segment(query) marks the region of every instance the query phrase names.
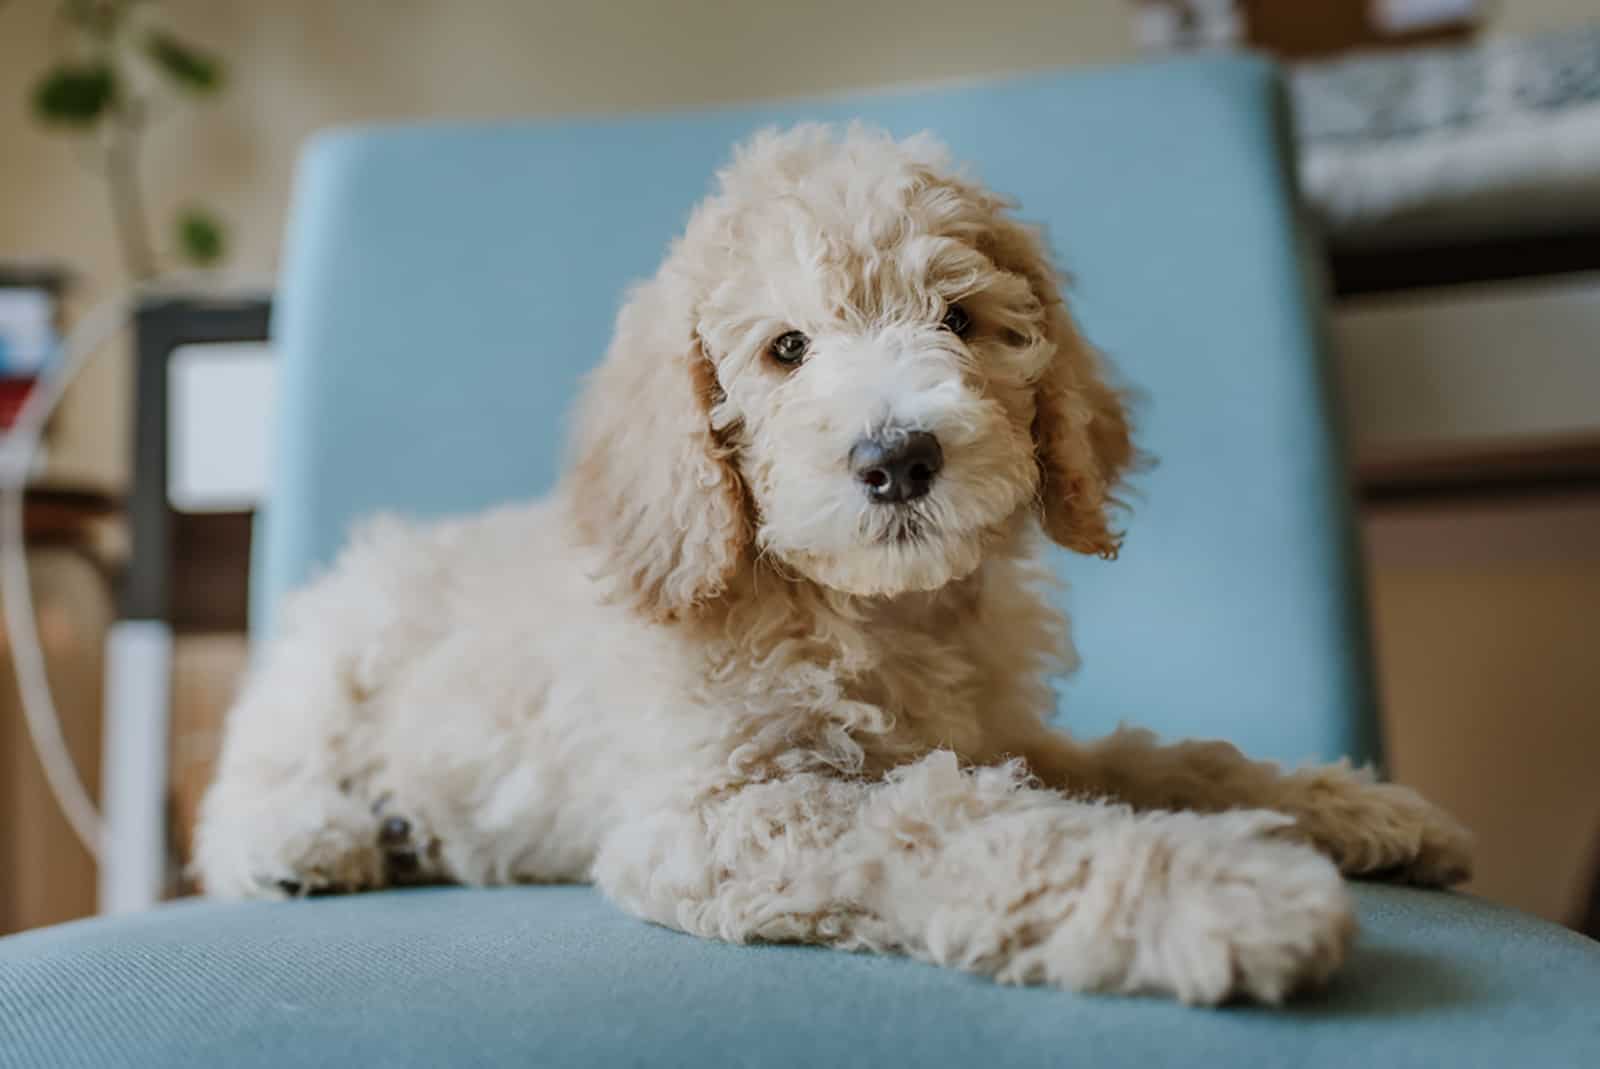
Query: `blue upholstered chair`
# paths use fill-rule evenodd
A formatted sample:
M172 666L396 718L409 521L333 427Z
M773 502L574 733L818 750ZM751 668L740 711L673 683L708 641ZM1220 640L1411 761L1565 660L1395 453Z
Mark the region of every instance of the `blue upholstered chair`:
M1320 294L1293 194L1281 97L1270 68L1251 60L1216 60L658 118L362 131L322 139L302 168L277 326L283 369L278 480L265 526L255 609L267 628L277 596L329 559L351 520L380 506L437 515L539 493L557 474L565 414L580 376L603 350L622 287L649 272L734 140L766 123L862 117L903 133L928 128L1050 228L1087 332L1146 394L1142 440L1162 461L1144 480L1122 561L1062 560L1086 669L1063 688L1063 718L1086 735L1132 718L1172 735L1224 736L1278 760L1378 755L1358 575L1320 333ZM1170 1003L1009 988L907 961L788 947L737 948L692 939L624 917L588 889L427 890L277 904L182 903L130 918L73 924L0 941L0 1066L376 1065L1157 1066L1175 1065L1600 1066L1600 944L1465 896L1366 886L1357 891L1366 933L1329 993L1283 1010L1189 1010Z

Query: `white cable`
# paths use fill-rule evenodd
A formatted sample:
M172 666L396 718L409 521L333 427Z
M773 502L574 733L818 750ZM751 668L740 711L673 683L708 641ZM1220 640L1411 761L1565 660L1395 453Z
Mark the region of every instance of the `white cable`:
M52 373L41 379L25 401L12 428L4 434L4 462L0 467L0 592L26 727L50 789L72 829L93 857L100 858L101 826L99 814L66 746L46 674L45 658L37 630L25 544L24 511L26 488L43 429L67 387L94 353L124 327L132 311L132 301L126 295L101 304L75 328Z
M52 793L77 837L97 862L102 856L102 820L66 745L47 676L45 657L38 633L27 558L24 520L26 487L45 427L69 385L90 361L131 320L140 299L176 284L213 290L220 285L213 274L184 272L165 276L102 302L76 324L54 359L47 363L55 370L41 378L20 409L13 428L4 433L0 449L0 596L28 734Z

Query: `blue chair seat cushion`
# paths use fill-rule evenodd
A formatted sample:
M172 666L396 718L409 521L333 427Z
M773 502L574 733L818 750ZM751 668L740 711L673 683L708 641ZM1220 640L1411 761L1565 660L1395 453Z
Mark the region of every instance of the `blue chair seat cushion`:
M1341 1066L1600 1066L1600 943L1472 898L1403 888L1359 886L1364 931L1351 960L1326 993L1280 1008L1190 1009L1159 999L1117 998L998 986L983 979L905 960L800 947L722 945L651 926L622 914L589 888L433 889L244 906L189 901L130 918L84 921L0 941L0 1066L240 1067L545 1065L550 1066L1097 1066L1248 1065Z

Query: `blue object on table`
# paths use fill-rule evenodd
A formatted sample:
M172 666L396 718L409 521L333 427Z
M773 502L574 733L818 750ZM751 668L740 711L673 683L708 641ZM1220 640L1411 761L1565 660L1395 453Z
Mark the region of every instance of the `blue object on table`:
M279 595L328 560L353 519L377 507L437 515L537 493L556 477L565 417L580 376L603 351L624 284L649 273L734 140L765 123L862 117L902 132L933 128L993 186L1021 197L1027 216L1049 223L1089 334L1148 396L1142 440L1162 461L1144 480L1121 562L1062 558L1086 669L1064 689L1068 723L1090 733L1128 716L1172 734L1224 735L1267 757L1371 755L1375 738L1358 581L1320 338L1320 305L1287 169L1279 84L1262 62L1226 58L658 118L364 131L323 139L302 168L281 301L280 467L264 534L257 608L265 624ZM1600 1058L1600 944L1467 897L1390 888L1360 890L1366 936L1329 997L1284 1010L1191 1010L1169 1003L1007 988L911 962L798 948L734 948L691 939L629 919L582 887L398 893L280 905L181 904L135 918L83 923L0 941L0 1065L424 1065L1101 1066L1597 1066Z
M0 378L31 378L40 374L53 354L58 343L55 328L57 297L53 281L36 284L25 282L20 284L8 281L0 270Z

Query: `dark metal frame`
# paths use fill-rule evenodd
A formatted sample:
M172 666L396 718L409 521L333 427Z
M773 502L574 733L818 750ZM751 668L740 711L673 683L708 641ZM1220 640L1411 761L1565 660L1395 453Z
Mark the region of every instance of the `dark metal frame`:
M1330 253L1331 274L1335 296L1346 297L1473 284L1545 278L1600 270L1600 224L1586 227L1486 237L1480 239L1417 243L1391 247L1351 248L1334 247Z
M205 531L213 527L240 528L239 517L227 513L221 523L176 515L168 499L169 429L169 364L173 352L185 345L268 341L272 303L269 296L230 299L179 297L148 299L140 303L135 318L136 363L133 470L127 505L131 552L120 601L120 617L125 620L151 620L169 623L176 630L201 630L220 621L194 618L195 613L175 612L173 565L179 543L192 544L205 541ZM242 524L248 547L248 520Z

